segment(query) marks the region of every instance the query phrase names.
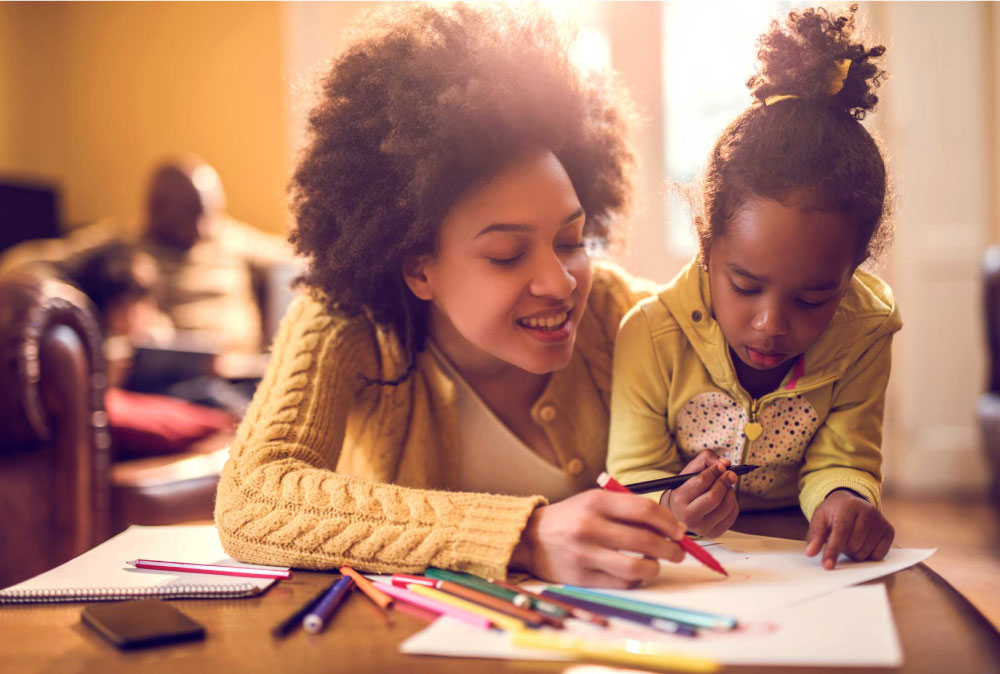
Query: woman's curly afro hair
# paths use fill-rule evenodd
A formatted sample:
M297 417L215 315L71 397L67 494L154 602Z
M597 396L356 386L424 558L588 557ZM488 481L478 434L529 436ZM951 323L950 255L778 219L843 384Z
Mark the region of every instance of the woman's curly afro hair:
M371 17L370 27L360 33L323 79L320 97L309 118L309 143L294 174L290 188L295 224L289 239L309 264L300 280L321 293L332 310L347 316L367 311L376 322L393 327L406 341L411 358L424 339L423 307L401 280L404 257L434 252L439 224L457 198L529 149L547 148L561 161L586 212L585 236L592 242L607 242L613 216L628 206L631 154L625 138L630 109L621 89L608 79L580 73L569 61L568 43L551 18L536 7L460 3L449 6L401 3Z
M855 265L879 256L891 241L891 229L885 216L887 183L886 165L876 142L860 122L878 101L875 91L887 74L873 62L885 53L883 45L870 48L852 40L857 5L851 5L846 15L832 15L822 7L789 13L783 24L773 20L770 30L758 39L759 71L746 82L757 101L729 125L712 150L704 183L704 217L695 219L704 259L713 237L722 234L729 219L753 196L785 201L793 196L803 208L846 214L857 227ZM833 94L829 93L837 62L845 59L851 61L841 89ZM769 96L792 96L766 105Z

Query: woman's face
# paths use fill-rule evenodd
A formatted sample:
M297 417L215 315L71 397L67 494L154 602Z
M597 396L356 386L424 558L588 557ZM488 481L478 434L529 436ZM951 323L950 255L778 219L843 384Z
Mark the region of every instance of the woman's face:
M441 349L464 372L485 375L500 374L512 366L534 374L546 374L566 366L571 356L577 331L591 287L591 269L582 236L585 215L565 169L550 151L538 151L514 162L486 182L469 190L450 208L441 225L436 253L407 261L403 273L414 295L430 302L429 332Z

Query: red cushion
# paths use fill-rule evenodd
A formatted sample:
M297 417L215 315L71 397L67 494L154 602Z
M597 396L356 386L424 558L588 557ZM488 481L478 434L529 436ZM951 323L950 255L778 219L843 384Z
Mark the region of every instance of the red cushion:
M228 412L162 395L138 393L110 387L106 392L105 401L111 433L119 458L131 458L188 451L192 443L224 430L233 430L235 419Z

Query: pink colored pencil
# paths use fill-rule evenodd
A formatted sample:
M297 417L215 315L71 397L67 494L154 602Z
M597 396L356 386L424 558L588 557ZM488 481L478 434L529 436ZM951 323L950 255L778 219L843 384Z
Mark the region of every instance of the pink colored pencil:
M675 541L680 547L710 569L725 576L729 575L717 560L700 546L690 539L687 535L683 535L679 540ZM634 493L626 487L622 485L618 482L606 472L602 472L597 479L597 483L605 490L622 493Z
M380 582L376 580L373 584L381 591L398 600L418 607L438 615L447 615L463 622L482 629L489 629L491 625L490 620L482 616L476 615L430 598L422 596L408 590Z
M291 577L291 571L287 569L260 567L229 566L209 564L203 564L137 559L126 563L139 569L146 569L170 571L181 573L196 573L243 577L260 578L287 579Z

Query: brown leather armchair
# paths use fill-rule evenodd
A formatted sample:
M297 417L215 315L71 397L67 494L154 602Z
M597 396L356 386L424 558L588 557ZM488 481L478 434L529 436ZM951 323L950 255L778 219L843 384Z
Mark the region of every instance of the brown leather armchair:
M216 484L227 448L203 445L183 454L112 463L112 447L104 405L106 370L101 333L89 300L79 290L41 271L25 269L0 277L0 499L0 588L21 581L79 554L132 523L163 524L211 518Z
M0 281L0 378L0 425L4 430L0 440L0 529L4 543L0 548L0 586L4 586L68 559L108 536L110 440L103 406L104 368L100 333L85 296L70 286L22 272Z
M983 306L988 350L989 374L987 389L979 398L977 409L977 415L981 433L981 441L992 472L992 482L991 493L995 504L1000 508L1000 246L992 246L985 254L983 260Z

